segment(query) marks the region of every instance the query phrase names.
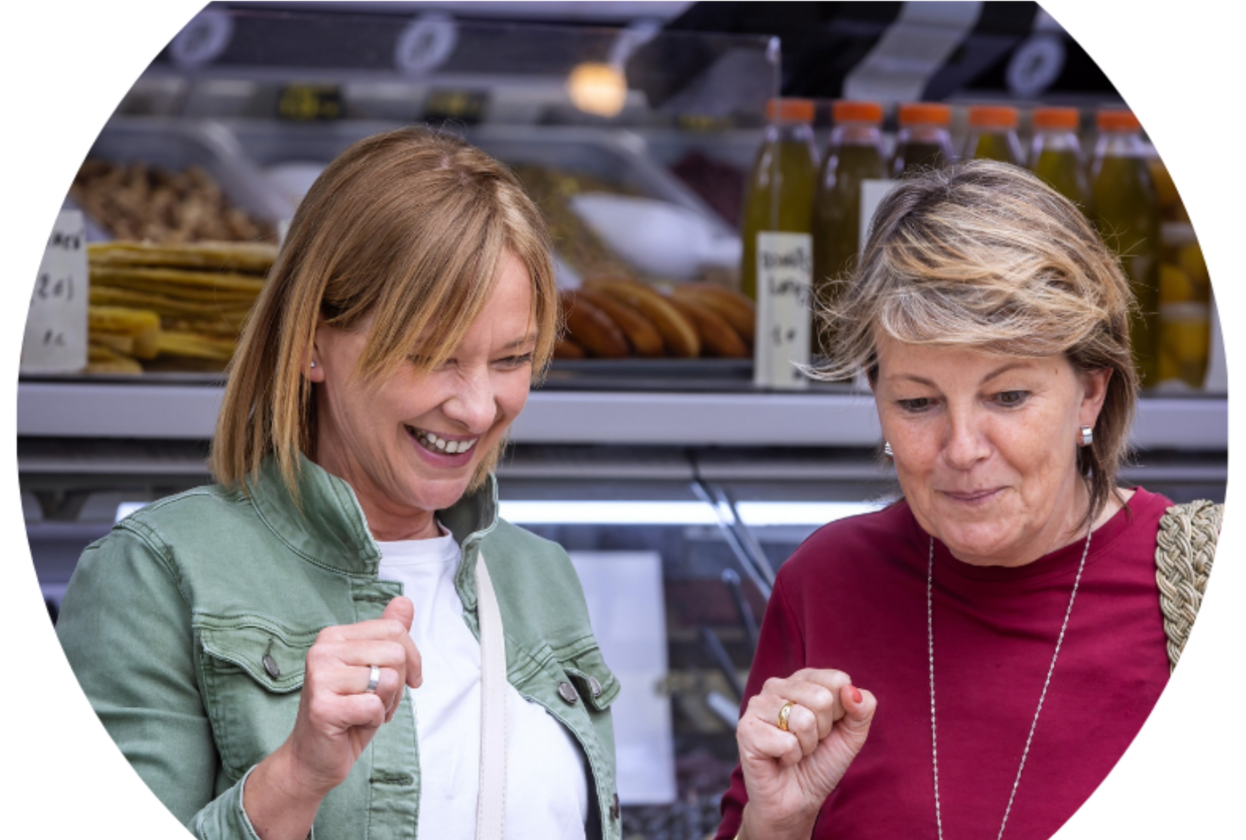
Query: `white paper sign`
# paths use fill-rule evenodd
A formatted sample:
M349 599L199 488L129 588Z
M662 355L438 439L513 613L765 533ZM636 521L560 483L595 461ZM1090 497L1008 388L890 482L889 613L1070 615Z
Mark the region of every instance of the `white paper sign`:
M80 210L63 210L59 214L47 244L31 297L24 337L20 373L69 373L81 371L87 365L87 319L88 281L84 217Z
M863 252L872 224L874 214L878 206L898 182L890 179L866 179L861 182L860 203L860 218L858 254Z
M797 366L809 364L811 325L811 314L809 303L812 274L812 238L808 233L762 232L757 235L757 259L758 329L755 344L754 385L782 389L800 389L808 387L808 381Z

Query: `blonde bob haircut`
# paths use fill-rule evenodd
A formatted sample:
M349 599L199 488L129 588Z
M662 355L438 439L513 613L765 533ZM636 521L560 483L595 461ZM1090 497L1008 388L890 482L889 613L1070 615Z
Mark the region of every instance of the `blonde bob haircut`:
M286 485L297 500L299 452L315 461L316 419L312 385L305 376L318 323L349 331L371 314L372 326L355 375L377 382L406 364L430 372L447 359L491 296L505 253L511 253L524 265L531 280L536 343L532 375L539 380L551 358L558 331L558 307L548 232L538 211L513 174L493 158L451 135L413 127L378 134L352 144L322 172L298 208L274 266L248 319L230 369L209 464L219 483L244 490L267 456L274 456ZM475 490L495 467L505 442L484 457L470 485Z
M831 350L831 361L813 372L819 378L838 381L864 370L872 385L877 377L877 340L884 335L909 344L969 347L1016 358L1063 354L1078 373L1110 369L1105 401L1093 433L1093 444L1077 450L1077 468L1087 484L1090 500L1084 524L1094 520L1116 489L1117 471L1128 455L1128 437L1137 399L1138 379L1131 357L1129 323L1135 300L1118 260L1077 206L1027 171L1007 164L975 160L900 182L877 208L859 263L847 277L837 278L835 302L822 306L818 325Z

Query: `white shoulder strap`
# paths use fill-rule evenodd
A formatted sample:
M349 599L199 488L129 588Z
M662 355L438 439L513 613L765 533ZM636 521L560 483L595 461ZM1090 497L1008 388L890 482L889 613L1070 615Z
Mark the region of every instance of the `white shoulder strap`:
M500 609L481 551L476 562L477 608L481 649L481 737L479 786L476 840L502 840L505 814L507 739L507 671L505 647Z

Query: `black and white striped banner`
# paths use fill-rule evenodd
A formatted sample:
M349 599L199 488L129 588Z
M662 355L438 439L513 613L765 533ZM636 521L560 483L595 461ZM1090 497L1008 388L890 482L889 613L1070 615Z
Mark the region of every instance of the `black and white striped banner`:
M757 2L698 2L665 26L668 31L689 31L776 34L782 43L782 94L788 96L871 99L888 102L944 99L974 91L1026 100L1055 95L1115 94L1113 88L1099 68L1048 13L1034 2L841 2L819 3Z

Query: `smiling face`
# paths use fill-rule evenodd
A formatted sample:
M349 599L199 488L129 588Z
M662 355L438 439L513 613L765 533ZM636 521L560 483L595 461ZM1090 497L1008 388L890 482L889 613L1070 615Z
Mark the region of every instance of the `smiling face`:
M317 423L314 459L323 469L347 481L355 492L374 537L383 541L437 536L433 513L452 505L465 493L482 462L498 447L508 427L523 408L529 392L536 335L532 317L533 287L527 270L513 254L506 253L490 298L444 364L424 375L413 362L374 382L365 382L355 373L373 321L367 316L355 329L345 330L319 325L307 377L315 384Z
M971 348L912 345L884 337L877 344L878 373L874 391L884 438L890 443L902 491L921 527L947 545L956 558L974 565L1018 566L1033 561L1085 534L1081 525L1087 506L1087 491L1075 465L1080 425L1095 426L1110 374L1106 371L1078 374L1063 355L1026 359L992 354Z

